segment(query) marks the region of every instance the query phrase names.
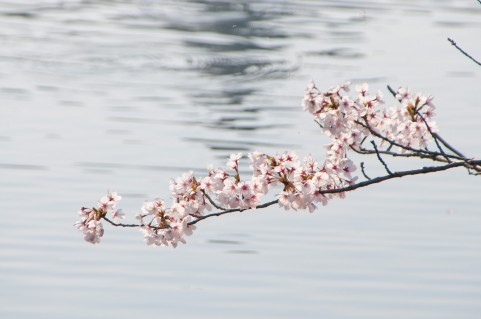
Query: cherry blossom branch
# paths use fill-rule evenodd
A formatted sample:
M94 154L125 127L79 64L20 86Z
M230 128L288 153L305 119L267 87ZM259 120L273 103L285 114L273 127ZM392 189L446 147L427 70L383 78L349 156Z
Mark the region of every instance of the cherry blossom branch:
M449 155L423 149L418 149L407 146L399 143L380 134L371 128L367 121L366 124L359 121L355 123L367 129L368 129L371 134L376 137L387 143L391 146L395 146L406 151L408 151L411 153L401 153L379 150L378 153L401 157L410 157L429 158L436 161L440 161L438 157L446 157L450 159L459 160L464 160L465 156L459 155L460 153L456 151L456 155ZM361 154L364 153L376 154L376 152L361 148L359 150L353 149L355 151ZM447 147L444 140L436 133L431 133L438 139ZM448 147L450 150L452 149Z
M366 122L365 123L359 122L361 121L356 121L355 123L369 130L370 133L374 136L388 143L389 143L390 147L395 146L406 151L410 151L414 153L422 153L432 155L435 153L425 150L412 148L412 147L398 143L395 141L387 137L382 135L377 132L371 127L366 119L362 119Z
M454 163L450 163L442 166L424 167L420 169L411 170L405 171L394 172L387 175L374 178L338 189L326 190L319 191L323 194L331 194L342 193L351 191L355 190L359 188L365 187L392 179L399 178L406 176L411 176L415 175L433 173L447 170L459 167L466 167L466 163L462 162L456 162ZM481 160L474 160L469 162L473 165L481 165Z
M208 200L215 208L219 210L226 211L227 209L220 206L214 201L212 199L204 190L202 191L204 195Z
M456 163L451 163L441 166L424 167L420 169L402 171L392 172L387 168L388 175L372 178L365 176L367 180L344 187L333 189L320 189L318 193L325 194L331 194L344 193L355 190L359 188L365 187L392 179L423 174L433 173L447 170L459 167L467 167L465 162L454 162ZM227 214L265 208L279 203L279 200L273 200L268 202L258 205L256 207L244 209L239 208L231 209L219 209L222 211L201 216L196 216L194 220L188 223L188 225L193 225L203 220L213 217L218 217ZM113 226L119 227L136 228L141 228L147 226L144 224L131 224L117 223L104 216L103 219ZM481 160L474 160L469 161L469 165L481 165Z
M438 142L439 141L447 148L452 152L458 156L461 157L457 159L465 158L465 156L460 152L453 147L444 139L437 133L432 131L426 120L424 118L420 112L416 112L422 119L425 124L429 130L430 133L436 142L438 149L442 150L441 149ZM402 102L402 97L401 99L398 95L397 97L397 93L390 85L386 85L388 90L393 96L395 98L400 102ZM481 4L481 0L477 0L480 1ZM445 155L444 153L443 151L443 155Z
M349 192L357 189L386 181L392 179L422 174L426 174L438 172L460 167L466 167L466 163L462 162L457 162L455 163L450 163L442 166L424 167L420 169L403 171L393 172L390 171L386 168L388 175L378 177L371 179L365 175L367 180L346 187L328 190L319 190L319 193L324 194L331 194ZM250 209L230 209L223 211L210 214L200 217L189 223L191 225L208 218L236 212L242 212ZM259 209L268 207L278 203L278 200L274 200L269 202L259 205L252 209ZM469 165L481 165L481 160L471 160ZM364 163L361 163L361 167L364 167Z
M191 235L199 222L209 218L255 209L262 209L276 204L285 209L315 211L318 204L326 205L334 197L344 198L347 192L400 177L438 172L458 167L465 167L471 175L481 175L481 161L467 158L439 136L434 119L434 107L431 96L413 94L402 88L395 92L388 86L389 90L400 103L401 107L386 109L379 106L384 103L380 91L375 96L369 95L367 83L356 87L358 95L354 100L344 93L349 91L349 84L335 87L324 93L319 91L312 82L306 91L302 104L305 110L311 113L322 130L330 138L324 161L319 162L309 155L301 160L294 152L288 151L274 155L255 152L248 154L252 175L242 180L239 171L239 163L243 154L231 154L225 168L209 168L206 177L197 177L191 171L171 180L170 187L172 203L170 207L161 199L145 201L141 208L142 213L135 215L139 223L122 223L118 221L126 215L115 207L121 197L116 193L110 192L99 200L98 207L82 207L79 213L81 219L74 225L83 233L85 241L98 244L104 233L102 220L115 227L137 228L141 230L148 245L176 247L178 243L185 243L185 237ZM349 157L350 150L362 155L375 154L388 175L371 178L366 174L364 162L360 164L362 174L366 180L357 183L357 176L352 176L357 168ZM413 157L443 164L436 166L427 166L417 169L392 172L381 155L404 158ZM262 203L262 197L275 191L275 199ZM429 150L429 141L434 141L437 151ZM371 141L372 149L363 146L368 137ZM218 211L210 212L214 208Z
M380 154L396 157L415 157L423 159L430 159L436 162L444 162L451 163L453 160L460 161L467 163L466 168L472 169L481 174L481 167L478 165L469 165L470 159L466 157L460 152L454 148L438 134L433 132L432 132L423 116L419 116L426 125L430 134L441 152L428 151L428 150L415 149L401 145L398 145L395 141L380 135L374 131L367 124L365 127L369 129L371 133L392 145L397 146L408 151L412 151L409 153L401 153L375 149L376 150L371 150L360 147L358 148L360 149L352 148L351 149L359 154L367 155L368 154L376 154L379 159ZM438 143L440 142L447 148L455 154L446 154ZM364 123L359 123L359 124L364 126Z
M105 216L101 218L103 219L113 226L118 227L134 228L138 228L146 226L145 224L126 224L118 222L115 222L111 220Z
M436 162L447 162L444 158L440 158L441 154L437 154L429 155L431 154L413 153L415 152L409 153L402 153L384 150L378 150L378 152L377 153L394 157L402 157L406 158L410 157L414 157L422 159L430 159ZM372 150L361 147L358 149L353 148L352 150L357 153L363 155L369 155L376 154L376 151ZM460 158L461 161L464 158Z
M441 141L442 144L451 151L455 154L462 158L465 158L465 156L454 148L437 133L433 133L433 136L435 136L437 140Z

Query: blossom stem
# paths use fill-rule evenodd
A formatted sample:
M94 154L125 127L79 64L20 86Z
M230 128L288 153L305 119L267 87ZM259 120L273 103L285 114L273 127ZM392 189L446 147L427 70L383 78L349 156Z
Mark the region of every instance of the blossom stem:
M372 144L374 148L378 159L382 164L389 175L392 175L392 173L388 167L388 166L382 158L380 154L379 153L376 143L373 141L371 141L371 145Z
M383 176L378 177L365 181L354 184L341 188L325 190L318 190L322 194L330 194L341 193L351 191L356 189L385 181L390 179L399 178L406 176L425 174L443 171L458 167L467 167L468 164L464 162L455 162L440 166L424 167L420 169L404 171L396 172ZM470 161L470 165L481 165L481 160Z
M448 41L458 50L464 55L480 66L481 66L481 62L478 61L473 57L465 51L460 47L457 44L453 39L449 38L448 37Z
M193 225L202 220L212 217L220 216L226 214L237 212L241 212L247 210L254 209L252 208L244 209L238 208L234 208L236 209L229 209L221 211L222 212L213 213L198 217L194 220L188 223L188 225ZM272 200L274 201L267 202L256 206L255 209L265 208L273 205L278 203L278 200Z

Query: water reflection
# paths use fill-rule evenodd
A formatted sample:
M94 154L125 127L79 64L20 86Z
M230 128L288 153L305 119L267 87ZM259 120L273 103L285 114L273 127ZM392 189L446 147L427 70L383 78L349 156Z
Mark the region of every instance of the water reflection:
M166 27L177 30L195 32L211 32L222 35L230 35L239 36L242 38L261 37L274 38L283 38L288 36L282 30L269 28L262 25L261 22L271 20L275 18L286 14L286 11L271 10L274 8L279 8L279 4L269 7L259 7L249 3L234 3L227 1L189 1L189 3L201 5L195 21L180 21L172 22ZM245 48L240 49L245 50Z
M166 23L163 28L170 30L182 31L187 33L183 43L190 53L186 60L189 66L188 68L206 76L208 81L212 82L214 89L197 91L190 88L187 94L191 96L192 104L202 106L218 106L226 108L216 108L215 114L205 126L212 129L251 131L275 129L280 125L267 122L258 114L253 114L254 108L246 101L258 91L254 86L254 82L290 77L298 69L298 65L280 58L282 50L289 44L284 41L290 36L283 28L275 27L269 22L292 13L282 9L282 2L270 7L264 7L249 3L235 3L224 1L190 1L188 6L194 5L196 13L189 16L189 18ZM208 146L213 150L221 150L244 151L251 150L249 143L242 145L236 143L229 147ZM237 114L224 114L234 110ZM251 114L244 117L245 111Z

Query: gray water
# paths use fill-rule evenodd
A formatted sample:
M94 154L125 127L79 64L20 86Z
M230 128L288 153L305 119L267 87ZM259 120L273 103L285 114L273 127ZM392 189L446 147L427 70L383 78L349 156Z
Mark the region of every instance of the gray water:
M355 83L368 82L372 90L403 85L435 95L441 135L470 156L481 156L480 68L456 51L446 40L447 36L481 60L481 5L475 1L202 1L38 1L0 1L0 318L9 318L333 318L479 318L481 314L481 185L478 179L461 170L399 180L353 192L344 200L333 201L313 214L282 211L276 207L203 221L187 244L176 249L146 247L139 231L107 227L102 245L87 244L73 226L80 206L92 206L108 190L123 194L122 206L132 220L145 198L168 197L168 180L191 168L201 174L208 164L223 165L230 152L297 150L299 154L321 157L326 140L299 104L307 82L313 78L321 89L349 80ZM382 167L374 160L367 160L369 175L382 174ZM390 162L394 169L413 167L420 163ZM396 103L385 93L387 103Z

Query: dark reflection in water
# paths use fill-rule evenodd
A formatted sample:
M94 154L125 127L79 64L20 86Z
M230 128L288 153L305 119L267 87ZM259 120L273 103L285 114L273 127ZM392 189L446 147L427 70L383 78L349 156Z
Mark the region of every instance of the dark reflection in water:
M306 54L312 55L316 55L323 56L341 58L352 59L361 58L365 55L359 52L356 52L349 48L334 48L336 49L324 50L315 52L309 52Z
M196 15L192 15L187 20L171 21L165 25L165 29L187 32L192 36L182 41L185 47L192 52L186 59L190 69L208 77L216 82L215 89L206 91L204 87L201 91L189 90L192 102L197 105L214 106L226 106L225 110L217 109L216 114L212 121L206 124L206 128L236 131L252 131L277 129L280 125L263 121L245 101L259 91L255 86L254 81L262 81L288 77L297 70L298 66L280 57L280 52L288 45L285 41L291 35L282 28L275 27L269 22L292 13L283 9L282 2L268 7L260 7L250 3L236 3L225 1L192 1L189 3L197 5ZM228 147L208 146L213 150L250 151L250 144L235 144ZM222 112L236 110L236 115L225 116ZM235 82L235 88L225 86ZM247 112L251 114L247 117L240 114Z
M251 142L247 140L235 141L237 140L218 138L214 139L198 138L186 138L186 140L191 141L199 142L204 144L210 149L214 151L221 151L224 155L228 152L242 151L245 152L249 151L253 149L259 149L267 147L281 149L289 149L294 147L294 145L283 143L260 142L256 141L255 142Z
M258 90L251 88L228 88L223 90L215 91L208 91L200 92L192 94L192 98L206 106L215 105L243 105L245 97L256 93Z
M48 168L47 166L33 165L24 164L6 163L0 163L0 169L15 170L47 170Z
M191 3L203 5L199 13L199 17L204 17L194 25L190 21L184 22L171 22L168 27L177 30L195 32L199 31L216 33L224 35L235 35L244 38L256 37L283 38L287 37L287 34L277 29L273 29L261 26L256 23L269 20L287 13L285 12L272 10L273 8L278 7L278 5L267 8L255 8L251 3L238 3L226 1L190 1ZM240 49L245 50L248 46L245 48Z
M27 60L43 71L82 76L103 74L117 80L112 87L93 86L98 94L108 95L109 91L122 89L134 85L141 87L143 83L132 83L136 78L143 79L142 74L166 74L172 81L148 93L136 91L132 104L124 107L122 116L109 114L108 118L114 123L149 124L188 126L192 125L204 127L214 134L218 131L244 132L271 131L288 126L289 116L277 116L279 108L296 107L291 100L280 101L276 98L262 96L278 81L295 77L301 68L303 56L351 61L365 57L351 43L363 41L363 34L354 27L366 22L364 15L356 12L367 5L339 4L330 1L308 2L302 5L292 1L162 1L146 0L132 3L128 1L75 1L33 5L25 3L23 10L14 5L2 11L5 15L51 21L57 17L59 26L52 27L44 37L53 43L65 43L65 53L56 53L45 47L37 53L26 51L25 56L9 55L0 58ZM176 94L187 98L200 115L187 120L165 120L161 116L140 113L137 104L148 103L164 104L167 100L162 95L170 86L175 87ZM208 146L212 150L252 150L251 143L245 139L247 143L221 148ZM305 39L322 44L314 50L306 50L297 42ZM331 16L330 11L339 6L351 13L345 17ZM66 106L85 106L85 102L66 98L62 103ZM314 20L320 29L311 30L304 28L303 24ZM273 105L259 112L256 105ZM202 116L204 106L209 108L210 116ZM339 63L327 67L341 69L346 67ZM109 23L102 23L95 15L102 17ZM187 83L192 78L195 83ZM135 143L137 139L127 139ZM328 41L333 43L326 48ZM47 42L36 38L41 43Z
M221 43L202 41L188 40L184 42L188 47L204 48L212 52L229 52L233 51L235 52L239 51L256 50L265 50L265 51L282 49L282 46L278 45L273 46L263 45L247 39L238 39L231 42L225 43Z

